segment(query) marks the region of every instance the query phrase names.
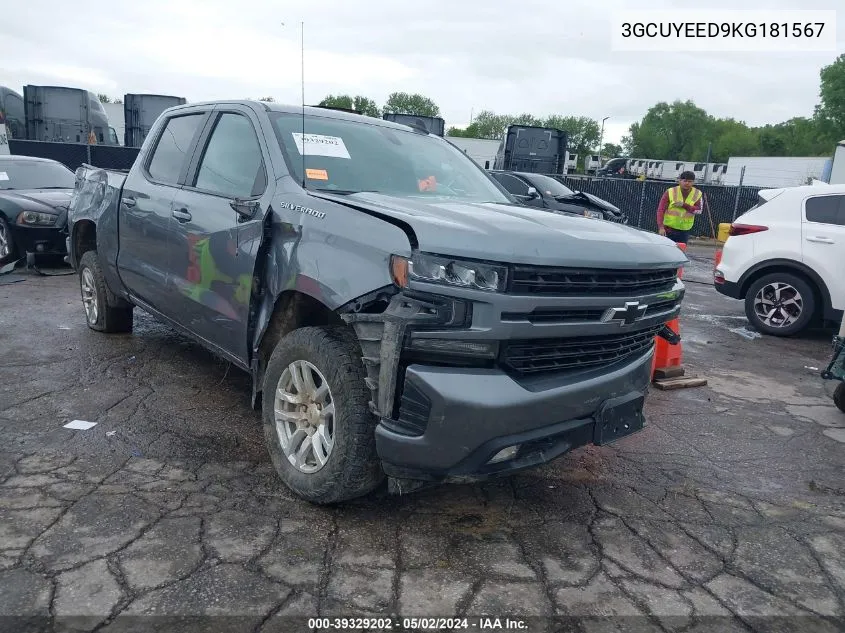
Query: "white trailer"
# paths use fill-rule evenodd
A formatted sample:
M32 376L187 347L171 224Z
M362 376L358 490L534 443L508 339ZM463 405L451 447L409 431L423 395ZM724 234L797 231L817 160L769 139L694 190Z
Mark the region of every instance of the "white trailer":
M572 154L567 151L565 157L565 171L567 174L577 170L577 164L578 154Z
M600 159L599 155L586 155L584 162L585 173L593 172L597 170L601 166Z
M715 163L710 165L708 172L707 183L710 184L721 184L723 181L725 173L727 168L727 164Z
M829 184L845 184L845 140L841 140L838 144L835 150L830 169L830 175L828 180Z
M493 167L499 147L501 141L493 140L446 136L445 139L462 151L483 168L490 169Z
M739 185L741 176L743 185L773 188L791 187L805 185L816 179L821 179L830 157L730 157L722 184L731 185Z

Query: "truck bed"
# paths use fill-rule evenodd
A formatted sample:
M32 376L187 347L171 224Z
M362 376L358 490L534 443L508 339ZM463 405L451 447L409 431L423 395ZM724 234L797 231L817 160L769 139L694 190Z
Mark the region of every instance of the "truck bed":
M68 220L69 228L77 221L88 219L97 223L103 215L116 217L123 185L128 172L123 170L115 170L96 167L84 163L76 172L76 184L69 207Z

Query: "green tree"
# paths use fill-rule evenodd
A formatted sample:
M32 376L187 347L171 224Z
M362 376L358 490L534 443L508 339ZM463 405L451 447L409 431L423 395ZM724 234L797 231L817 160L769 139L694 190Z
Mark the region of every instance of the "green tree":
M102 103L112 103L112 100L107 94L101 93L99 94L98 95L98 100Z
M116 98L115 100L114 98L114 103L117 104L123 104L123 100L120 98Z
M601 153L604 158L609 158L620 157L624 155L622 147L621 145L610 143L605 143Z
M505 133L508 126L513 118L507 115L500 115L488 110L483 110L476 115L472 123L458 134L453 134L456 136L461 136L469 138L500 140ZM449 129L457 132L456 128Z
M389 95L384 107L384 111L387 112L420 116L436 117L440 116L440 109L431 99L420 94L411 94L403 92L394 92Z
M568 138L567 144L569 153L574 153L581 157L597 149L600 139L601 132L599 123L593 119L583 116L571 116L553 115L546 118L543 122L544 126L558 129L567 132Z
M353 109L360 112L365 115L381 119L382 113L381 109L373 99L359 95L353 98Z
M343 95L329 95L322 100L319 105L324 107L341 108L358 111L366 115L378 118L381 118L381 111L376 102L372 99L362 96L354 96L342 94Z
M679 156L678 160L704 160L706 156L707 142L712 142L711 162L726 162L732 156L755 156L761 154L760 132L756 129L750 128L743 122L730 118L712 120L702 139L692 145L698 149L696 151Z
M638 138L640 125L637 121L630 126L628 135L624 135L621 140L622 151L625 156L634 157L638 155L636 153L638 148L634 139Z
M325 107L351 109L353 109L353 98L349 95L329 95L320 101L319 105Z
M842 54L831 64L822 68L820 72L820 102L816 109L816 118L820 125L820 133L832 143L845 138L845 54Z
M678 100L671 104L660 102L650 108L639 125L630 127L628 143L631 149L630 155L671 160L691 160L700 156L702 160L706 154L707 143L712 129L713 119L702 109L698 107L691 101L682 102Z

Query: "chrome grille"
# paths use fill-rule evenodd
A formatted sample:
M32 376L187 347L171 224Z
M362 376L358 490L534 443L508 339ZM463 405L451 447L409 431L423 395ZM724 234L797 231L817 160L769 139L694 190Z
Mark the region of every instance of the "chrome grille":
M530 312L503 312L501 318L505 322L522 322L526 321L537 324L584 322L598 322L604 313L605 309L583 308L538 308ZM679 303L676 299L649 304L643 318L654 316L671 310Z

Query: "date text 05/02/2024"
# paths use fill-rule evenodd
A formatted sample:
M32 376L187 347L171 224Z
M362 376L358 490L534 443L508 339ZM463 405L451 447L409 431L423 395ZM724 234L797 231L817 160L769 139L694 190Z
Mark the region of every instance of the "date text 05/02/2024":
M309 618L308 623L308 630L316 632L321 631L342 630L387 631L416 631L421 630L428 631L497 630L528 631L529 627L526 621L516 618L485 617L471 618L449 618L401 617L399 618Z

